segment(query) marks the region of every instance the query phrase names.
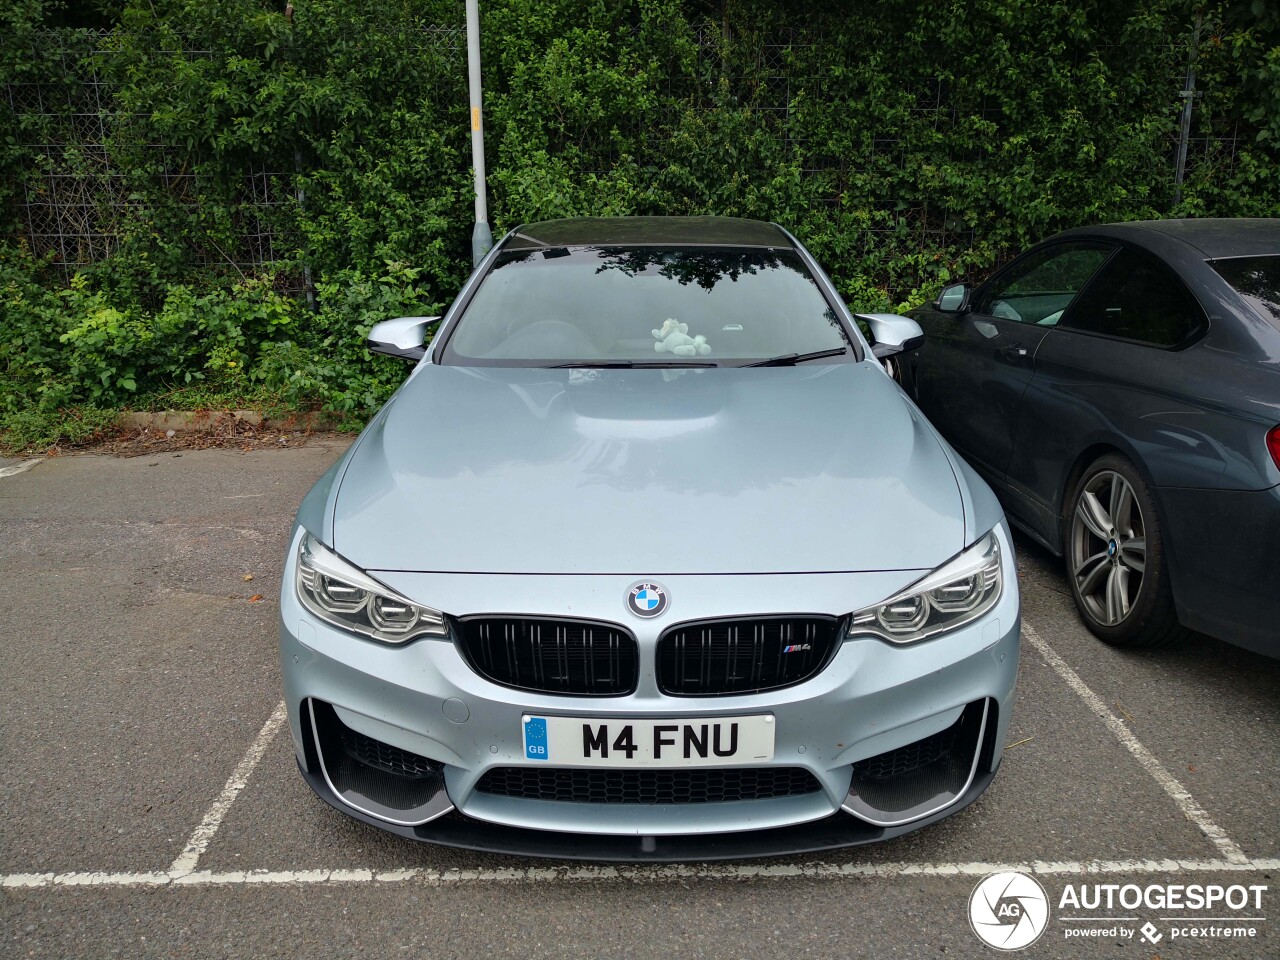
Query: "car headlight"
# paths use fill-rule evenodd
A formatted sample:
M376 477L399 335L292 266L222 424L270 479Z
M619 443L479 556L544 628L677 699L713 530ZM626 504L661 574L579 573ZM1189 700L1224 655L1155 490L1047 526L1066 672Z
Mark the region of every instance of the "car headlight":
M1001 552L994 530L956 557L890 599L852 614L848 629L848 636L872 635L897 644L913 643L953 630L977 619L997 602L1002 591Z
M441 612L412 602L387 586L378 582L325 547L311 534L305 533L300 543L297 560L296 585L298 596L307 609L330 624L385 643L402 644L421 636L448 636L448 628Z

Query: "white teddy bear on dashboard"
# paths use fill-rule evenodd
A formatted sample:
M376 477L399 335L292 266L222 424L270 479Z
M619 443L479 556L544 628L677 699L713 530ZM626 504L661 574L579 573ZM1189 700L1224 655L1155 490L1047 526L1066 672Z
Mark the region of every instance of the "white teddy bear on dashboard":
M668 318L660 330L656 329L650 332L656 341L655 352L669 352L678 356L708 355L712 349L703 335L692 337L687 335L688 325L673 318Z

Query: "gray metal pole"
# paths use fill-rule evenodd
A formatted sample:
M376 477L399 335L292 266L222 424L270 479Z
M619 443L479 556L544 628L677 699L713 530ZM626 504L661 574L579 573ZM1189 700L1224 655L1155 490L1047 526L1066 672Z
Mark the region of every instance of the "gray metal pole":
M470 111L475 193L475 224L472 237L473 266L478 264L493 246L492 233L488 222L483 130L480 44L480 28L478 0L466 0L465 8L468 54Z

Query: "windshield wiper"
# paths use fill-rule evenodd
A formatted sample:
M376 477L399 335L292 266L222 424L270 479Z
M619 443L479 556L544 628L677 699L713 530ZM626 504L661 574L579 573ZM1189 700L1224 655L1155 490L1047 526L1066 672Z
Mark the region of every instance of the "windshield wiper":
M842 347L800 354L796 353L778 356L761 361L744 364L741 366L750 367L787 366L807 361L843 355L847 353L847 348Z
M549 369L572 368L630 368L634 366L633 361L623 360L619 360L609 361L601 360L599 361L575 361L548 365Z
M715 367L719 365L714 362L706 361L655 361L651 362L623 360L600 360L598 361L576 361L549 365L550 369L573 368L656 368L660 369L694 367Z

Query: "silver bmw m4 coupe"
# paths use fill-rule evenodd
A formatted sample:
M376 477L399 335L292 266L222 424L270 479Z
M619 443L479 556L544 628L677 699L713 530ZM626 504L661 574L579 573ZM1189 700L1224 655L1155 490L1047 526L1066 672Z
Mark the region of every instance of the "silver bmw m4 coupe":
M281 662L298 767L318 796L350 816L412 839L508 853L608 860L720 859L812 851L888 839L937 821L972 803L996 774L1009 721L1019 654L1019 596L1009 529L991 490L933 429L884 369L891 356L920 345L920 327L901 316L850 314L825 274L795 238L775 224L723 218L569 219L524 225L508 234L477 268L443 318L401 318L374 327L369 347L415 361L405 384L301 504L289 546L281 598Z

